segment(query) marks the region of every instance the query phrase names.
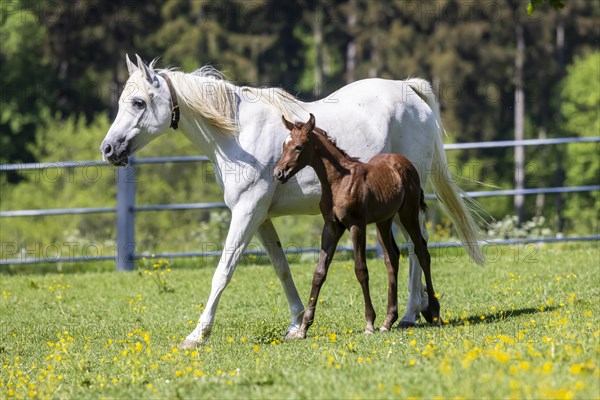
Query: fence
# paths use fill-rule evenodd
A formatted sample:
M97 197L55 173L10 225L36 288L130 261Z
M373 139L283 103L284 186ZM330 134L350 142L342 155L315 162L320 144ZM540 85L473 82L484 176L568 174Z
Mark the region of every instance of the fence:
M4 211L0 212L0 218L107 213L116 213L117 233L116 266L118 270L133 270L135 259L143 257L135 253L135 213L149 211L227 208L223 202L211 203L162 204L154 205L135 205L135 180L136 165L164 163L199 162L208 162L208 157L196 156L194 157L169 157L136 159L132 156L128 166L117 169L117 207L79 208ZM445 145L445 150L455 150L547 145L600 142L600 136L593 137L540 139L517 141L504 141L450 144ZM467 195L474 198L484 197L600 191L600 185L499 190L467 192ZM34 170L53 168L71 168L108 165L98 161L67 161L54 163L6 164L0 166L0 172ZM26 264L48 262L70 262L116 260L114 256L96 256L90 257L25 258L0 259L0 265L15 264ZM487 241L486 244L512 244L536 242L558 242L600 240L600 235L548 238L531 238ZM155 254L156 257L166 258L216 256L221 254L217 251L206 251L202 252L184 252ZM459 247L461 243L429 243L430 248ZM319 252L318 248L287 249L287 253L302 253ZM435 195L427 194L426 199L436 199ZM247 253L264 254L260 250ZM340 251L352 250L341 247Z

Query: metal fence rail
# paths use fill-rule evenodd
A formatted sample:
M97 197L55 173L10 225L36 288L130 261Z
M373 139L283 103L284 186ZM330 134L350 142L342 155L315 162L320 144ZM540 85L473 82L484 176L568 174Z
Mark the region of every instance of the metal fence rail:
M144 256L134 254L134 218L136 212L175 210L190 210L226 208L224 202L142 205L135 205L135 181L125 178L135 176L135 166L148 164L201 162L207 162L208 158L204 156L183 156L179 157L161 157L138 159L131 157L129 166L117 169L118 178L117 199L117 207L104 207L0 211L0 218L109 213L117 213L117 256L69 257L46 258L32 259L28 258L0 259L0 265L51 262L72 262L114 260L117 262L117 268L127 270L133 269L134 260ZM583 137L500 141L446 144L444 148L448 150L550 145L576 143L600 143L600 136L593 137ZM503 196L568 193L596 191L600 191L600 185L517 189L466 192L466 195L473 198ZM61 162L44 163L0 164L0 172L13 172L62 168L109 167L107 163L100 161L59 161ZM481 243L499 245L525 243L541 243L592 240L600 240L600 235L587 236L496 240ZM156 254L156 256L165 258L186 257L199 257L220 255L220 250L211 252L185 252ZM461 243L429 243L430 248L459 247ZM316 248L287 249L288 254L318 252ZM266 254L261 251L247 251L248 254ZM427 194L426 199L436 199L435 194ZM340 251L353 250L348 248L339 248ZM368 250L376 250L375 246Z
M504 141L493 141L462 143L453 143L444 145L444 150L495 148L525 146L533 146L576 143L589 143L600 142L600 136L593 136L591 137L553 138L547 139L531 139L519 141L512 140ZM27 163L5 164L0 165L0 172L29 170L53 168L64 168L94 166L103 166L110 167L110 165L103 161L91 160L86 161L63 161L43 163ZM210 160L205 156L174 156L172 157L156 157L130 160L133 165L169 163L204 162Z
M476 198L521 195L548 194L600 191L600 185L589 185L587 186L553 187L547 188L534 188L518 190L514 189L486 191L474 191L464 192L467 197ZM113 213L118 209L114 207L100 207L96 208L78 208L56 209L25 210L5 211L0 213L0 217L23 217L78 214ZM224 202L213 202L209 203L190 203L168 204L144 205L133 206L132 210L136 212L152 211L181 210L220 209L227 208ZM425 198L429 200L437 200L436 194L426 194Z
M600 240L600 235L592 235L588 236L550 237L483 240L478 243L482 246L502 246L511 245L557 243L573 242L596 241ZM32 258L24 257L8 259L0 259L0 265L23 264L33 264L53 262L59 263L97 261L118 261L118 256L81 256L45 258ZM133 258L138 259L153 257L157 259L217 257L221 255L221 250L216 251L172 252L135 254ZM310 247L308 248L288 248L284 249L285 255L293 255L316 254L320 253L320 248L316 247ZM428 244L428 248L435 249L460 248L464 245L460 242L437 242ZM246 250L243 254L248 255L267 256L266 252L262 250ZM337 248L336 252L352 252L354 248L341 246ZM370 252L375 252L379 251L379 247L375 246L367 246L366 250ZM399 245L400 250L408 250L408 245L405 243Z
M596 136L591 137L583 137L561 138L537 139L531 139L516 141L518 140L495 141L463 143L445 144L444 147L446 150L469 149L496 148L507 147L528 146L551 145L558 144L581 143L587 143L600 142L600 137Z

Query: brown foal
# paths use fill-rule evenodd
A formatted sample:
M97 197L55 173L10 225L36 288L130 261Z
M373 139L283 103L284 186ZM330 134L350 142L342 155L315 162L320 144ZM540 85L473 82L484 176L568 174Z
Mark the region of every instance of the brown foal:
M414 250L425 275L429 307L424 314L430 316L434 323L439 324L440 305L433 288L430 270L430 256L419 226L419 212L427 210L417 170L407 158L397 154L381 154L374 156L367 164L349 156L335 145L325 132L315 126L315 118L311 113L309 122L293 124L282 117L285 126L290 131L290 135L283 145L283 154L275 170L275 178L284 183L308 164L314 169L322 186L320 209L324 219L320 256L313 278L311 292L298 337L305 338L307 330L313 322L318 297L340 238L346 229L351 233L354 249L355 272L364 294L366 324L365 333L373 333L376 316L369 291L369 279L366 261L366 224L376 223L378 238L382 248L389 281L387 316L380 330L389 330L398 317L397 304L397 279L400 253L392 234L392 222L396 213L414 244Z

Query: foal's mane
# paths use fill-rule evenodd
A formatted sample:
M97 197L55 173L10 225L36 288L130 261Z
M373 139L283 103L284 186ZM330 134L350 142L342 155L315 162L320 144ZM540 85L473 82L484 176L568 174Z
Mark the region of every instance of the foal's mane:
M335 138L330 137L327 132L320 128L315 126L312 133L316 133L321 135L331 144L348 160L353 162L357 162L360 161L359 158L350 156L347 152L339 147L336 142ZM296 128L301 128L305 124L299 123L295 123Z
M226 134L237 134L239 130L238 107L239 103L244 100L251 102L261 101L274 109L277 115L285 115L289 117L297 112L299 105L298 100L292 95L280 88L257 88L245 86L238 86L227 80L221 72L212 66L204 66L190 74L174 69L154 69L155 60L149 66L154 72L167 74L171 80L180 102L184 104L194 113L203 118Z

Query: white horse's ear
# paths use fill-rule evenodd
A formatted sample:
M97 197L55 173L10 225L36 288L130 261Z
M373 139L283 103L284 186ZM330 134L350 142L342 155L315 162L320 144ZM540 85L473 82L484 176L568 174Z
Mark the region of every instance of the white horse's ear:
M149 68L146 65L136 53L137 65L138 69L140 70L145 78L149 84L156 86L158 86L159 82L154 72Z
M291 131L295 128L294 124L286 119L285 116L282 115L282 121L284 125L287 129Z
M136 71L139 69L133 64L128 56L128 54L126 54L126 62L129 74L130 75L131 75Z

